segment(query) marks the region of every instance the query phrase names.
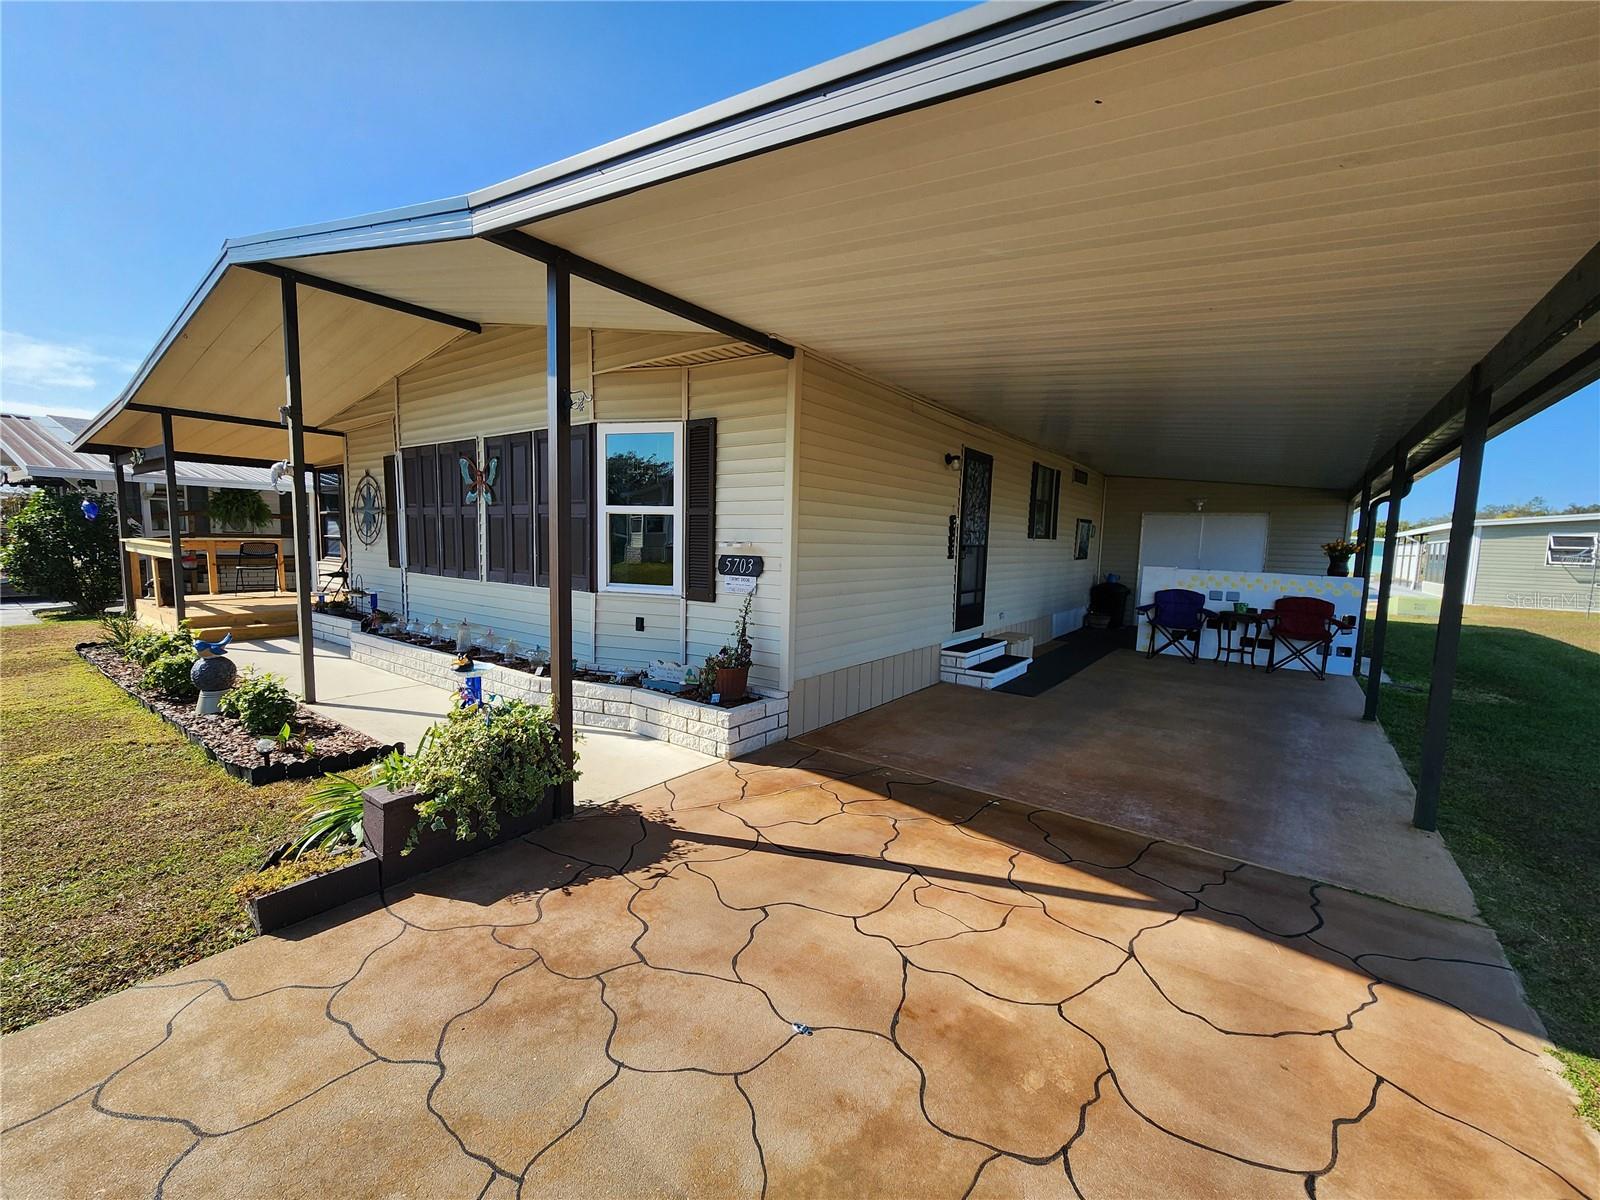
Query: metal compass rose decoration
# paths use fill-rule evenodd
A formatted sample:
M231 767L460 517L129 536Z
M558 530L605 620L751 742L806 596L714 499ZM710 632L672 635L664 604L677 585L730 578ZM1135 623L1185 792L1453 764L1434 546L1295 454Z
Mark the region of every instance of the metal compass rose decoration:
M384 512L383 496L378 482L370 471L366 471L358 482L352 495L351 514L354 531L359 541L366 546L373 546L379 538Z
M477 467L466 456L460 456L459 465L462 477L469 489L465 497L468 502L476 502L480 496L490 503L494 502L493 490L498 470L498 456L489 458L485 467Z

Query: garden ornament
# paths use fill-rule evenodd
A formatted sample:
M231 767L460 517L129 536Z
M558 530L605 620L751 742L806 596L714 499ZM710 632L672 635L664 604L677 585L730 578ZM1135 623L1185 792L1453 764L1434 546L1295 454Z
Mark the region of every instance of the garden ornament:
M463 481L469 487L465 497L468 502L476 503L480 496L492 503L494 487L498 469L498 456L490 457L485 467L475 466L466 456L461 456L458 461Z
M89 497L85 497L80 503L81 510L85 518L90 521L96 520L99 514L100 507L97 501Z
M198 691L195 713L201 715L212 715L218 712L221 697L235 683L237 675L236 663L226 656L226 647L233 637L230 630L221 639L209 640L195 639L194 647L199 657L190 670L191 681Z

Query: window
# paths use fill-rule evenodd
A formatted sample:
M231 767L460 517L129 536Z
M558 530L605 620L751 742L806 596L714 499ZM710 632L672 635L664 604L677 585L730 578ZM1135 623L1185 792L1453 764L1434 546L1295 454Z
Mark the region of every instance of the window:
M319 558L342 558L344 554L344 521L343 472L342 468L317 471L317 525Z
M166 487L163 483L151 485L146 495L147 517L145 524L145 536L169 535L169 509L166 493ZM179 531L181 535L190 533L188 520L184 510L180 509L179 516Z
M616 590L673 592L678 586L678 528L681 511L681 426L674 424L616 424L600 426L597 470L600 484L601 512L599 550L603 586Z
M1057 536L1058 511L1061 485L1061 471L1035 462L1033 466L1032 483L1029 507L1028 538L1033 539L1054 540Z
M1546 565L1589 566L1596 564L1596 551L1597 535L1593 533L1575 534L1552 534L1548 536Z
M1422 549L1422 562L1420 576L1421 582L1443 585L1445 577L1448 558L1448 539L1438 539L1426 542Z

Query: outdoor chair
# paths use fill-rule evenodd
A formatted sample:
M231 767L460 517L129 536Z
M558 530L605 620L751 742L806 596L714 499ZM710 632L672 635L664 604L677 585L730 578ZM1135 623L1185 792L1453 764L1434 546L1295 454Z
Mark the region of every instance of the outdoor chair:
M1206 597L1201 593L1180 589L1169 589L1156 592L1152 603L1139 606L1136 611L1147 618L1151 629L1147 657L1152 658L1172 646L1192 662L1198 661L1200 632L1213 614L1204 607ZM1158 645L1157 635L1165 639Z
M1270 641L1267 669L1269 673L1299 660L1317 679L1325 679L1332 639L1346 627L1334 618L1335 607L1331 602L1311 597L1282 597L1277 602L1269 616ZM1289 653L1281 662L1275 658L1280 642ZM1312 656L1318 650L1321 656L1314 662Z
M341 558L320 572L315 591L337 595L348 591L349 583L349 573L347 560Z
M275 542L255 541L240 542L235 562L234 589L237 593L249 590L265 590L276 591L278 584L278 562L279 546Z

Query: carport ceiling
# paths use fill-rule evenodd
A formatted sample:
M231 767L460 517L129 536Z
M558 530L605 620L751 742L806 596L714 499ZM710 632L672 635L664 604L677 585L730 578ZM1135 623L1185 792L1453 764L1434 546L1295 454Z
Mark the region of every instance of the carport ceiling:
M669 181L525 225L528 232L905 387L975 418L1076 455L1111 473L1346 487L1429 407L1600 238L1600 10L1589 4L1322 4L1301 0Z

